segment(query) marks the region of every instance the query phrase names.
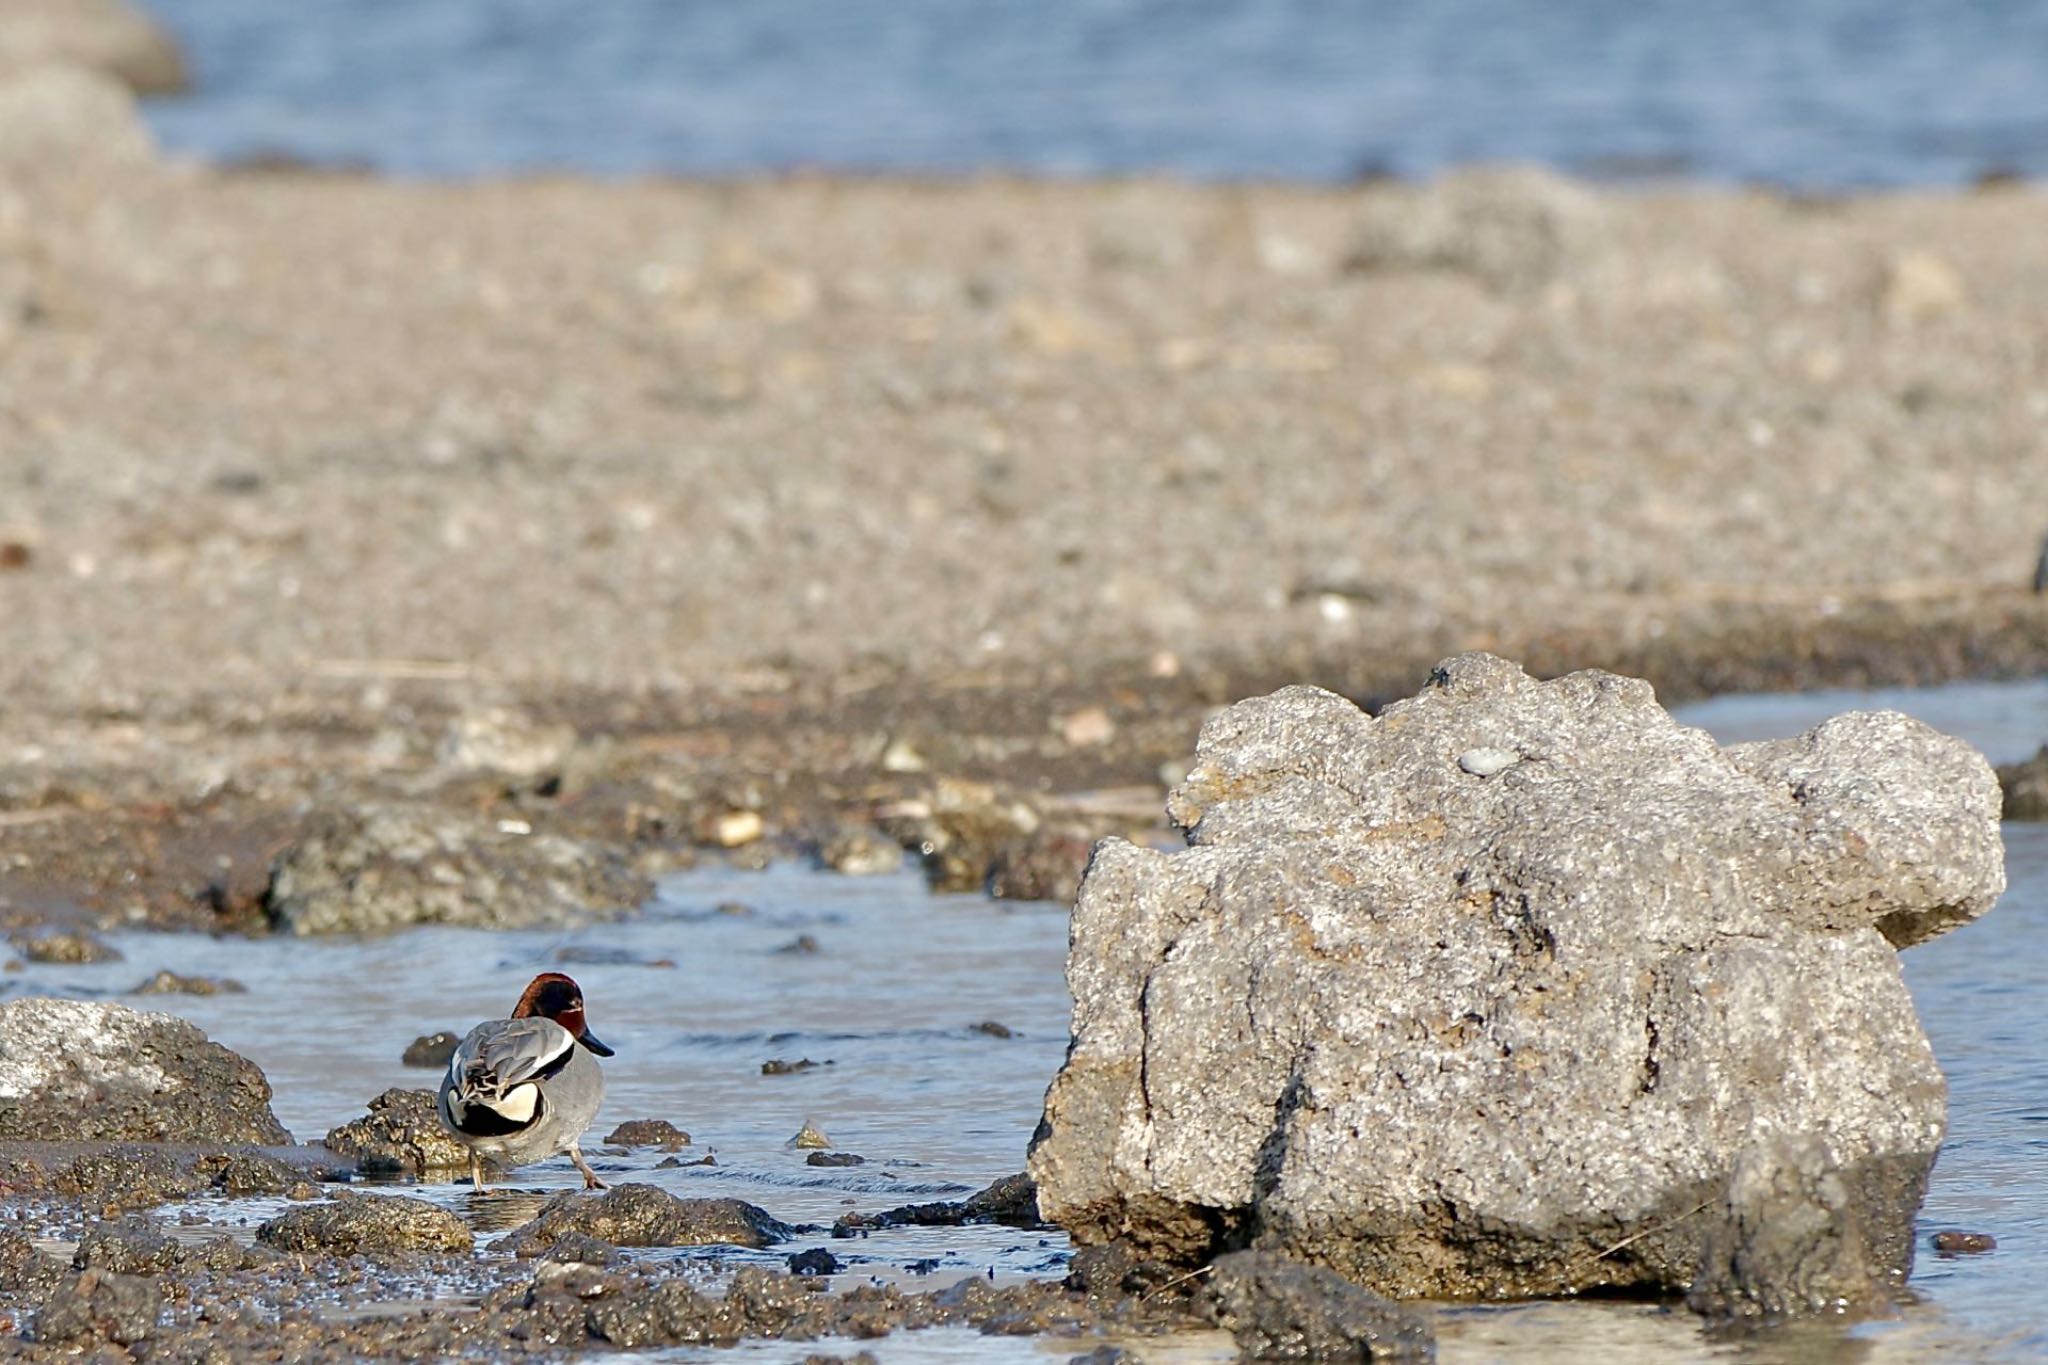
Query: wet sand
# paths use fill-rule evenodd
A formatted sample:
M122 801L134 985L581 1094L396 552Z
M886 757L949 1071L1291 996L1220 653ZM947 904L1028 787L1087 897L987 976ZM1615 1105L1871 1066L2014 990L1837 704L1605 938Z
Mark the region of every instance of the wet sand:
M1515 177L1472 192L1123 183L399 183L368 178L70 157L0 167L0 898L16 923L82 904L98 918L196 926L236 919L307 803L405 792L493 809L506 792L449 757L450 724L494 705L578 737L579 793L536 818L682 859L724 811L758 810L769 843L797 847L959 777L1049 798L1082 791L1144 822L1208 708L1253 690L1309 679L1367 698L1406 693L1444 653L1483 645L1547 672L1594 664L1646 674L1671 698L1735 689L2022 674L2048 667L2048 603L2028 589L2048 516L2048 198L2028 189L1831 201L1689 188L1625 194Z

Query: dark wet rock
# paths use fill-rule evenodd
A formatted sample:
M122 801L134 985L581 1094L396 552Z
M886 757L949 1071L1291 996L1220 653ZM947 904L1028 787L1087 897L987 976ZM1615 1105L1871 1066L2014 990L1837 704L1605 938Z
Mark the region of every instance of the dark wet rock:
M68 1277L53 1290L36 1315L33 1329L36 1340L49 1343L84 1343L106 1341L124 1345L145 1341L155 1332L163 1300L162 1288L156 1280L94 1269Z
M0 1228L0 1293L15 1295L34 1295L45 1291L62 1277L62 1268L52 1259L41 1252L26 1234L11 1228Z
M692 1144L691 1135L664 1119L635 1119L620 1123L603 1140L608 1144L630 1147L653 1147L672 1152Z
M365 1116L329 1131L324 1142L330 1152L353 1159L362 1172L373 1175L418 1174L434 1170L468 1170L469 1153L440 1123L433 1091L391 1088L371 1101Z
M1924 1193L1929 1164L1913 1155L1842 1168L1821 1137L1784 1137L1752 1147L1739 1158L1725 1191L1702 1213L1704 1233L1697 1275L1687 1295L1688 1306L1710 1319L1774 1319L1815 1313L1876 1311L1887 1305L1904 1285L1913 1259L1912 1218Z
M101 1208L111 1210L147 1208L200 1192L208 1181L193 1168L159 1147L120 1147L82 1154L54 1174L49 1187Z
M10 940L23 958L32 963L82 965L121 961L124 955L92 934L74 930L46 930L39 933L16 935Z
M945 779L936 784L928 799L885 822L887 833L921 856L929 885L938 892L980 892L987 889L997 858L1040 828L1041 816L1034 806L983 784Z
M758 1207L737 1199L680 1199L648 1184L626 1183L594 1195L580 1190L553 1198L534 1219L493 1245L523 1257L537 1256L563 1237L579 1235L626 1247L713 1245L720 1244L762 1248L787 1238L791 1230Z
M570 1233L554 1241L538 1259L549 1262L612 1268L625 1263L626 1258L621 1249L609 1242L579 1233Z
M801 1365L880 1365L879 1357L869 1351L861 1351L849 1356L844 1356L820 1353L814 1353L804 1356Z
M419 1036L407 1046L401 1058L402 1065L411 1068L439 1070L446 1067L460 1042L460 1036L453 1032L444 1030L431 1034Z
M852 1153L812 1151L806 1157L806 1165L811 1167L832 1168L859 1166L865 1164L866 1158Z
M174 93L188 88L187 68L175 41L141 9L125 0L9 0L6 25L0 27L0 76L53 66L82 68L114 78L139 94Z
M1068 1365L1123 1365L1134 1358L1121 1348L1105 1344L1083 1355L1076 1355L1069 1358Z
M708 1153L703 1157L686 1161L674 1156L667 1157L656 1164L656 1169L667 1169L718 1165L714 1154Z
M555 962L564 965L629 966L668 970L674 969L677 963L669 957L651 958L628 949L606 947L595 945L569 945L557 950L552 957Z
M798 936L773 950L776 954L806 956L819 954L821 946L815 936L805 933Z
M1020 1174L1003 1178L961 1201L944 1201L902 1206L873 1214L847 1214L834 1223L834 1236L845 1236L860 1231L899 1226L959 1226L983 1223L998 1223L1023 1227L1040 1226L1036 1187L1029 1176Z
M767 1076L794 1074L818 1068L821 1064L808 1058L793 1060L776 1058L762 1062L760 1070L762 1075Z
M1192 1284L1186 1272L1180 1268L1140 1257L1128 1242L1115 1241L1075 1248L1064 1285L1070 1290L1097 1301L1115 1303L1137 1296L1151 1295L1171 1285L1188 1286Z
M1886 1189L1911 1191L1944 1133L1944 1083L1900 977L1896 950L1984 913L2004 886L1995 779L1969 747L1897 713L1843 715L1794 740L1727 747L1669 718L1644 683L1591 671L1540 684L1503 659L1467 654L1440 664L1424 692L1374 718L1333 694L1301 686L1233 706L1204 726L1197 765L1170 800L1191 847L1169 855L1109 839L1096 851L1072 921L1073 1039L1030 1158L1043 1212L1085 1244L1126 1238L1146 1257L1191 1266L1244 1241L1321 1264L1394 1297L1534 1296L1612 1286L1681 1293L1698 1270L1708 1220L1686 1216L1723 1189L1756 1132L1827 1132L1839 1171L1887 1170ZM1857 1234L1873 1249L1901 1246L1911 1201L1885 1198Z
M1934 1234L1931 1240L1932 1249L1943 1255L1974 1255L1987 1253L1997 1249L1997 1241L1991 1234L1956 1230L1949 1230Z
M1013 1029L997 1021L990 1020L971 1025L968 1031L1002 1039L1009 1039L1016 1036Z
M421 805L387 805L322 811L309 820L300 838L275 859L264 906L274 928L296 934L375 933L415 924L438 923L501 928L569 925L624 913L644 902L652 885L607 848L558 835L510 833L480 816Z
M164 969L134 987L130 993L135 995L176 994L199 996L210 996L218 994L245 994L248 987L235 979L180 975Z
M61 1141L120 1140L289 1143L291 1139L269 1109L270 1087L254 1064L207 1039L197 1027L173 1016L142 1013L114 1004L32 998L0 1004L0 1140Z
M238 1153L223 1156L216 1160L202 1160L197 1168L201 1174L210 1174L213 1188L232 1196L287 1194L306 1181L306 1172L283 1161L257 1153Z
M447 1209L408 1197L354 1195L331 1203L297 1207L259 1226L257 1237L262 1243L283 1251L346 1255L422 1251L469 1251L474 1245L473 1236L460 1218Z
M1428 185L1379 187L1363 198L1344 268L1353 272L1442 271L1468 275L1501 292L1527 292L1594 257L1605 240L1605 206L1584 188L1551 173L1531 168L1480 168L1452 173Z
M80 1241L73 1256L72 1268L78 1270L96 1270L127 1275L160 1275L172 1273L179 1265L179 1246L147 1222L133 1219L101 1222L89 1229Z
M1434 1335L1426 1319L1349 1281L1333 1271L1265 1252L1245 1251L1224 1256L1213 1263L1207 1289L1219 1324L1232 1333L1244 1358L1252 1360L1317 1362L1426 1361L1435 1358Z
M1084 824L1048 821L1025 835L996 849L987 872L987 890L992 897L1010 900L1045 900L1071 905L1097 837L1094 829Z
M2035 822L2048 820L2048 745L2044 745L2033 757L2017 763L2002 766L1997 769L2003 795L2003 819Z
M742 1332L736 1316L723 1302L709 1298L679 1280L669 1280L637 1293L608 1297L592 1304L586 1312L589 1335L625 1350L670 1344L731 1344L741 1339Z
M817 1247L793 1254L787 1260L789 1271L797 1276L829 1276L838 1272L841 1268L840 1262L828 1249Z

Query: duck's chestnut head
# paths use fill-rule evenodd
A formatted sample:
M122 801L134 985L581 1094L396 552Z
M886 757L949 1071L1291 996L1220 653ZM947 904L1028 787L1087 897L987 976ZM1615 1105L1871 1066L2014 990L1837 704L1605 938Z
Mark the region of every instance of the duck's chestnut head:
M543 1017L558 1023L580 1043L599 1056L613 1056L615 1051L589 1031L581 989L573 979L564 974L551 972L537 975L523 993L512 1014L512 1018Z

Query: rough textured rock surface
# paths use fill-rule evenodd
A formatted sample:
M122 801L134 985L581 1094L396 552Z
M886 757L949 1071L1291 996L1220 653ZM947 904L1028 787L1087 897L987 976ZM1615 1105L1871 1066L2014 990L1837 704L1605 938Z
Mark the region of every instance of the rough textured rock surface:
M177 46L163 29L127 0L8 0L0 28L0 76L52 65L82 67L111 76L140 94L169 93L187 88L187 69Z
M1773 1319L1812 1313L1878 1309L1892 1293L1902 1290L1911 1256L1895 1244L1901 1229L1909 1229L1922 1192L1909 1162L1881 1161L1850 1170L1836 1169L1824 1140L1807 1135L1761 1143L1745 1152L1731 1174L1726 1192L1709 1208L1699 1270L1686 1298L1690 1306L1707 1317L1732 1320Z
M1269 1253L1247 1251L1223 1256L1215 1264L1207 1286L1219 1325L1232 1332L1245 1359L1265 1361L1342 1362L1423 1361L1435 1359L1434 1334L1425 1319L1346 1280L1335 1272Z
M390 805L361 810L331 810L309 821L308 832L275 860L265 908L274 927L296 934L381 932L413 924L440 923L502 928L571 924L631 910L651 895L651 884L600 846L561 836L507 832L485 820L428 807Z
M331 1203L296 1207L260 1226L256 1235L261 1242L283 1251L349 1255L367 1253L419 1251L469 1251L475 1245L472 1233L453 1212L420 1200L397 1196L354 1196Z
M493 1245L526 1257L540 1254L559 1241L572 1235L599 1240L617 1246L679 1246L724 1244L761 1248L789 1237L790 1229L756 1206L737 1199L680 1199L648 1184L627 1183L597 1195L579 1191L557 1196L530 1222Z
M0 1005L0 1140L84 1141L115 1140L287 1143L292 1139L270 1111L271 1089L259 1069L180 1018L134 1011L118 1005L31 997Z
M1539 684L1502 659L1474 653L1445 661L1419 695L1373 718L1333 694L1301 687L1237 704L1204 726L1197 763L1169 806L1192 846L1172 855L1107 840L1093 858L1074 916L1068 978L1076 1000L1070 1055L1051 1088L1030 1163L1043 1213L1086 1243L1127 1238L1145 1255L1185 1264L1246 1244L1287 1252L1399 1297L1544 1294L1611 1285L1681 1292L1695 1280L1712 1205L1753 1143L1783 1135L1826 1134L1831 1169L1880 1173L1890 1195L1863 1234L1878 1272L1904 1268L1912 1246L1905 1221L1944 1129L1944 1083L1903 986L1894 950L1983 913L2004 887L1996 779L1975 751L1897 713L1846 714L1794 740L1728 747L1673 721L1642 682L1590 671ZM1514 761L1460 762L1477 751L1505 751Z
M434 1091L392 1088L369 1102L367 1115L329 1131L324 1146L337 1155L352 1158L364 1173L384 1175L417 1174L432 1170L468 1170L469 1153L443 1126L436 1111Z
M163 1298L161 1286L153 1279L88 1269L63 1281L52 1292L35 1317L34 1334L39 1341L51 1343L89 1343L102 1340L124 1346L144 1340L155 1332Z

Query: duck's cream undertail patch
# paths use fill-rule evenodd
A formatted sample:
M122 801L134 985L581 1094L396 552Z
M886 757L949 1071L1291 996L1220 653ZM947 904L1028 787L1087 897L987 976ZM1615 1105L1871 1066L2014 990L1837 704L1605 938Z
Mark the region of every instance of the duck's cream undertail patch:
M529 1083L515 1086L500 1098L486 1102L489 1108L511 1121L518 1123L530 1122L535 1114L539 1097L539 1089L537 1085Z

